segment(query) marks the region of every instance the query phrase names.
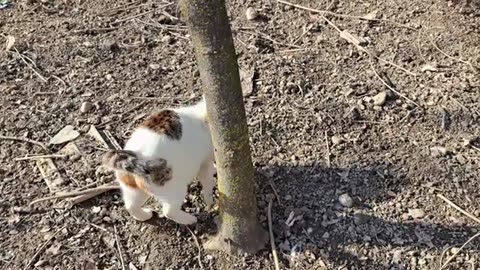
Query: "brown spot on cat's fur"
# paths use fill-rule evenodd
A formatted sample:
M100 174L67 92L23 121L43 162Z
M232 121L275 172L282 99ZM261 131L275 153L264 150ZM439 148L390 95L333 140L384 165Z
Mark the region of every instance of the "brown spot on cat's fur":
M141 126L147 128L160 134L164 134L168 137L173 140L180 140L182 133L182 126L179 115L175 111L171 110L163 110L149 117L143 122Z
M110 168L118 171L119 175L120 181L133 188L145 189L147 184L153 184L162 186L172 178L172 170L168 165L166 159L145 159L138 157L135 152L126 150L110 150L103 156L103 165Z

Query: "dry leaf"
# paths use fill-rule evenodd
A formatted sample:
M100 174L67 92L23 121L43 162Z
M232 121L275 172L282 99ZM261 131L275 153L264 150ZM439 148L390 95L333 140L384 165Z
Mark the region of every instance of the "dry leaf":
M77 138L80 134L79 132L75 130L74 126L70 125L67 125L54 136L49 142L49 144L60 144L71 141Z
M6 38L6 45L5 49L6 51L10 51L11 49L14 45L15 41L15 37L11 36L12 35L7 35Z

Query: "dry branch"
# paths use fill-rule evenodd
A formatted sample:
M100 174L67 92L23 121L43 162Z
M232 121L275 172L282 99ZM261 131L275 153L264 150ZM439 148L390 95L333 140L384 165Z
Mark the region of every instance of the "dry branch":
M188 230L192 236L194 240L198 250L198 255L196 256L198 260L199 265L201 269L205 269L204 268L201 258L201 247L199 242L196 236L192 230L187 226L186 226Z
M118 232L116 227L114 224L115 240L116 244L119 255L120 260L122 268L122 270L126 270L123 256L122 252L118 235Z
M272 217L271 213L273 201L271 198L269 201L268 207L268 211L267 216L268 214L268 219L269 231L270 239L272 254L274 260L275 268L276 270L280 270L280 269L277 252L276 253L275 240L273 233L272 224Z
M277 2L297 8L315 13L322 14L327 14L335 17L344 18L348 18L361 20L372 21L378 21L391 23L401 27L416 31L418 30L414 28L391 20L385 19L380 19L370 18L367 16L356 16L344 14L335 13L328 10L323 10L315 9L295 4L282 0L276 0Z
M476 238L480 236L480 233L478 233L476 234L470 238L449 258L447 260L441 267L440 269L444 269L460 252L462 250L472 241Z
M31 139L20 137L6 136L0 135L0 140L4 140L19 141L27 142L39 146L43 149L47 151L48 151L48 149L46 145L42 143Z
M443 200L448 204L463 214L476 222L480 224L480 219L471 214L465 210L464 210L454 203L442 195L441 194L437 194L437 196Z
M31 205L45 201L57 199L67 198L77 196L86 195L90 195L95 194L95 196L104 192L105 192L118 189L119 187L115 185L105 185L98 187L81 191L77 191L61 194L43 198L32 201L29 205ZM91 198L90 196L86 199Z
M59 229L49 238L41 245L32 257L27 264L23 269L24 270L25 270L29 269L32 265L38 258L43 251L45 251L45 250L50 242L62 231L65 226L63 226L63 227Z
M395 89L381 78L381 77L377 72L371 60L370 63L372 70L377 78L389 89L393 92L400 96L401 97L414 104L419 107L420 107L420 105L411 99L401 93Z
M67 155L53 154L51 155L40 155L28 156L20 158L16 158L13 160L18 161L33 160L37 159L52 158L65 158L66 156Z

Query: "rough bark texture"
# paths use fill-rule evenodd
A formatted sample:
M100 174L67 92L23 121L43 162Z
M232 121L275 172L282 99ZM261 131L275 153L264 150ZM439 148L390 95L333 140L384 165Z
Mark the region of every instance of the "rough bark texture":
M257 208L255 194L254 172L249 143L249 138L240 80L237 60L224 0L182 0L181 7L183 18L187 21L195 50L206 100L215 153L217 168L220 216L221 220L219 231L216 236L207 243L206 248L231 251L240 250L252 253L264 247L268 237L265 231L260 225L257 218Z

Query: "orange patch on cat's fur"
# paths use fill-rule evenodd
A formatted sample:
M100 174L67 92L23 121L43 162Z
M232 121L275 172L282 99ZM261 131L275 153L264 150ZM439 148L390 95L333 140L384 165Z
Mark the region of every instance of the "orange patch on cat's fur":
M132 187L130 188L140 189L146 191L145 183L143 178L139 177L129 173L119 172L118 173L118 180L120 181L127 186Z

